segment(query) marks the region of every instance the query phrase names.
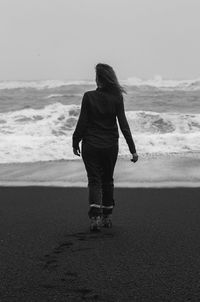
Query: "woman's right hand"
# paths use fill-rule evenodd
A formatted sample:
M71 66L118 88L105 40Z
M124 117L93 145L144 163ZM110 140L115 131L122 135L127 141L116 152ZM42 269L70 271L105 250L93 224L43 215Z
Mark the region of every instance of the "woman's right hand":
M77 148L73 148L73 152L76 156L80 156L81 152L80 151L80 147L78 146Z
M138 161L138 154L136 152L132 154L132 158L131 161L135 163L136 162Z

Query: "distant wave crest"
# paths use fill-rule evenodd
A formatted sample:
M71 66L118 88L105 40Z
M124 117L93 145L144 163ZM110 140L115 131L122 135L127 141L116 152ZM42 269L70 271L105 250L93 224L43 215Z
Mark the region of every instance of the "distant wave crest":
M7 89L31 89L51 89L58 88L63 86L76 85L92 85L95 83L91 81L77 80L79 81L69 81L49 80L45 80L43 81L0 81L0 90Z
M124 85L131 87L131 86L140 87L154 88L159 89L166 89L189 90L200 90L200 78L196 79L186 80L177 80L163 79L159 74L152 79L148 79L146 80L135 77L131 77L125 80L119 81ZM39 89L37 90L46 89L53 89L72 85L81 86L95 85L95 81L81 80L74 81L56 80L45 80L43 81L0 81L0 90L7 89Z
M51 94L45 97L45 99L49 99L62 98L71 98L82 97L82 94L78 93L69 93L65 94Z
M169 80L163 79L159 74L152 79L150 79L146 80L134 77L128 79L124 81L122 81L123 84L128 86L145 87L150 87L160 89L167 89L190 90L199 90L200 88L200 78L191 80Z

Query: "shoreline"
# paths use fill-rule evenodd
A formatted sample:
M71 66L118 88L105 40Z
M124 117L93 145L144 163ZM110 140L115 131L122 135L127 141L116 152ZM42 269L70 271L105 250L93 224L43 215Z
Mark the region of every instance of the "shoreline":
M166 187L200 187L200 153L189 153L187 154L173 154L172 156L168 155L146 157L140 156L138 162L134 164L130 161L130 157L124 158L118 157L114 174L114 181L115 187ZM40 186L77 187L87 187L87 177L83 161L80 159L75 160L64 160L43 162L23 163L16 163L0 164L0 186Z
M200 188L200 181L198 182L182 182L184 181L175 182L171 181L171 182L151 182L123 183L115 183L115 188L123 189L124 188L131 189L131 188L135 189L146 188L157 188L155 189L164 188L178 188L176 189L183 188ZM77 182L73 184L74 183L60 182L33 182L17 181L11 182L13 181L9 181L7 182L0 182L0 187L8 187L12 188L17 187L44 187L65 188L87 188L87 183L79 183Z

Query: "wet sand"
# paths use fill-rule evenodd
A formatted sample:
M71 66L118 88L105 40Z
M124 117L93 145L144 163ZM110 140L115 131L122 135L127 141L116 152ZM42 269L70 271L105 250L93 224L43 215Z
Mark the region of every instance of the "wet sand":
M113 216L113 227L94 234L89 232L89 220L87 216L87 188L76 188L27 186L25 187L0 187L0 302L57 301L102 301L111 302L122 301L168 302L199 301L200 293L200 283L199 279L200 265L200 238L199 234L200 226L200 188L115 188L116 207Z
M116 165L114 174L115 184L116 187L161 187L192 186L200 187L200 154L196 153L190 153L186 154L181 154L146 157L139 157L139 161L135 164L130 161L130 158L123 159L119 158ZM17 185L47 185L52 186L87 187L87 177L82 160L62 161L26 163L6 164L0 164L0 185L10 186Z

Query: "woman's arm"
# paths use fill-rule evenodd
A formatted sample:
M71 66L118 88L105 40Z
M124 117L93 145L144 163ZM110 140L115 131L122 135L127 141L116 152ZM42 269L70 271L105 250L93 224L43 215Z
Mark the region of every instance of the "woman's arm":
M82 100L81 109L78 121L74 132L72 138L72 143L73 149L77 150L81 150L79 148L79 142L82 140L83 136L84 133L87 126L88 117L87 106L87 94L85 93ZM78 155L77 153L76 155Z
M136 152L135 144L134 143L130 129L129 125L127 121L124 108L124 105L123 96L118 104L117 112L117 116L120 128L125 138L129 148L131 154L135 154Z

